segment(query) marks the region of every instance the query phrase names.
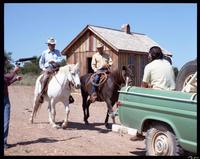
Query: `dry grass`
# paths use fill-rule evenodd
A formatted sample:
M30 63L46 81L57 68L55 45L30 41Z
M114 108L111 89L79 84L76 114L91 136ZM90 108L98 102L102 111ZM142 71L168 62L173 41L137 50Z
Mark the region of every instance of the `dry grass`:
M30 86L34 86L37 78L39 76L37 75L29 74L25 74L23 75L19 75L23 77L24 78L20 81L16 81L15 84L16 85L23 85Z

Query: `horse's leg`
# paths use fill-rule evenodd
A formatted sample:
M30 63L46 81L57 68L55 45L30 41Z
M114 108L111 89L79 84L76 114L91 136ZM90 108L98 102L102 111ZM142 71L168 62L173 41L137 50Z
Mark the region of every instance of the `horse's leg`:
M109 111L107 110L105 121L106 128L108 125L108 121L109 115Z
M88 120L87 120L89 116L88 115L88 111L87 104L88 106L87 102L88 103L87 101L88 95L81 87L82 101L82 105L84 117L84 120L85 124L88 124Z
M56 128L60 128L60 126L58 125L56 125L55 120L56 111L55 110L55 103L53 99L50 99L49 102L48 109L49 117L49 121L52 126L52 127Z
M115 121L115 114L113 110L113 108L114 102L110 101L110 99L107 99L106 102L108 110L106 116L105 122L105 126L108 127L108 119L110 115L113 121L113 123L117 123Z
M67 127L69 114L70 112L69 105L69 101L68 100L64 102L66 112L66 116L62 125L62 128L65 129Z
M86 118L87 124L89 124L88 119L90 115L89 112L89 107L91 103L91 101L89 100L87 100L86 105L86 113L87 111L86 115L87 113L85 120Z

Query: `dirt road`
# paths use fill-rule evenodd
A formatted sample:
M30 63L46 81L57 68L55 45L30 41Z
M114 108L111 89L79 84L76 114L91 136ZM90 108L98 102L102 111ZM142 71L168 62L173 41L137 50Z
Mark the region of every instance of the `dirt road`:
M33 86L10 86L9 88L11 107L11 115L8 142L12 147L3 152L5 156L16 155L24 155L29 156L33 155L52 156L70 156L74 155L79 156L139 156L145 156L145 150L144 141L140 141L134 142L130 140L131 135L125 134L119 134L105 128L104 123L107 109L105 103L96 102L90 106L90 115L89 120L90 124L89 126L85 125L83 121L82 102L81 95L77 93L72 94L75 99L74 103L70 105L70 113L68 127L66 130L52 128L49 124L48 120L47 103L44 103L38 113L34 121L34 124L30 124L29 120L32 109L32 104L34 88ZM63 121L65 114L64 106L59 102L56 107L56 121L59 122ZM119 119L117 117L117 123L119 123ZM112 119L109 119L109 123L111 123Z

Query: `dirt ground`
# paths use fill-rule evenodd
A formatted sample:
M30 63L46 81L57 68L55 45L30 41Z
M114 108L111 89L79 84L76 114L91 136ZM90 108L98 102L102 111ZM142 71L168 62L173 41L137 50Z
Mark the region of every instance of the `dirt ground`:
M33 124L30 124L29 120L32 109L32 105L34 89L34 86L9 86L9 93L11 105L11 115L9 131L8 142L11 146L10 148L4 151L4 156L33 156L71 156L141 156L145 156L145 148L144 141L131 141L130 139L131 135L127 134L120 134L112 131L105 128L104 123L107 109L105 103L96 102L90 105L90 109L89 126L85 125L83 121L82 100L80 93L74 93L72 94L76 102L70 105L70 113L68 127L66 130L53 128L48 121L47 103L44 102L36 117ZM64 106L60 102L56 106L56 122L62 122L64 118L65 114ZM117 123L120 123L117 116ZM111 118L108 123L112 123Z

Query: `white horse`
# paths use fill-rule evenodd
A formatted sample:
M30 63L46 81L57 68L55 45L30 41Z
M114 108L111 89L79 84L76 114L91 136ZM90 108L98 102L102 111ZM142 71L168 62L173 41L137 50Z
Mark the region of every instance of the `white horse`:
M69 112L70 112L69 107L69 97L71 93L71 86L76 87L74 88L79 89L81 84L80 82L79 71L79 64L68 64L64 66L59 68L59 70L52 78L49 82L48 86L47 93L48 94L44 95L44 100L48 101L48 105L49 121L52 126L56 128L57 128L61 127L55 123L55 118L56 112L55 107L56 103L61 102L64 104L66 112L66 116L63 123L62 122L62 127L63 129L67 127ZM31 115L30 122L33 123L33 117L35 117L39 107L42 105L38 101L38 96L41 91L41 84L40 80L43 75L42 74L37 78L36 82L35 87L34 97L33 110Z

